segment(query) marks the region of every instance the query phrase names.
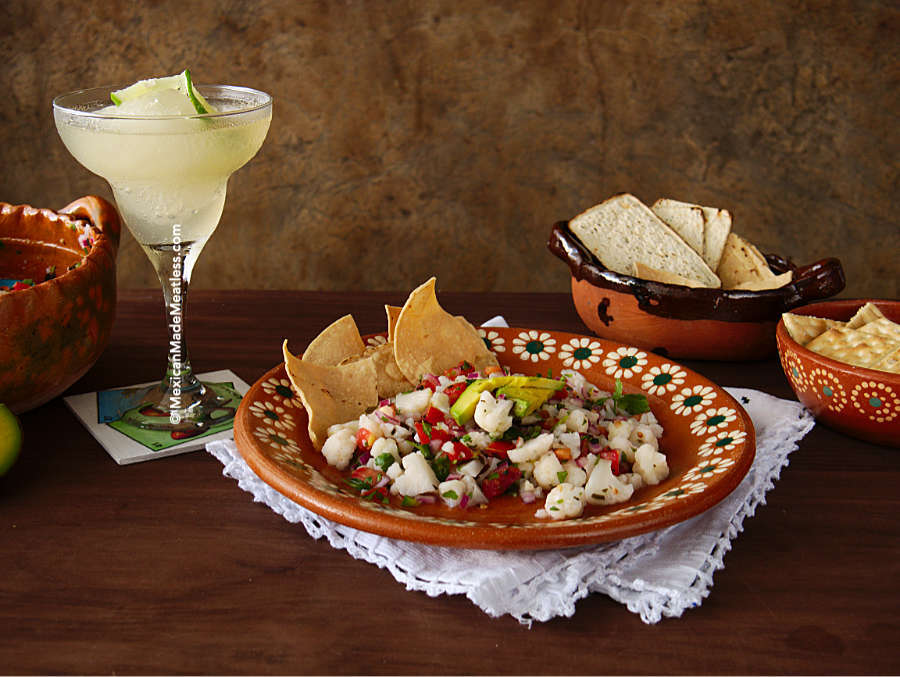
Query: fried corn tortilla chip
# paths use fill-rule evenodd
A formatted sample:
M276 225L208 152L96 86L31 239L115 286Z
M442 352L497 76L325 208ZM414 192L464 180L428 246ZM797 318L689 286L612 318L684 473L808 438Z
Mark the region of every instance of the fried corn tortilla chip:
M876 362L871 368L895 374L900 374L900 345L897 349L889 353Z
M394 332L394 352L397 364L406 379L413 383L418 382L424 373L440 373L467 359L479 371L490 365L499 365L495 356L487 347L475 328L464 319L449 314L439 305L435 291L435 278L431 278L411 293L398 316Z
M285 339L283 346L286 371L294 389L299 394L309 417L309 435L315 447L319 450L327 438L327 430L332 425L354 419L378 403L376 384L377 376L374 361L371 357L358 359L343 365L324 365L304 360L290 353Z
M365 347L353 317L349 314L340 318L324 329L309 345L304 352L302 357L304 361L317 364L333 366L339 364L348 358L361 355Z
M722 289L735 289L754 290L771 289L779 287L790 282L792 275L786 273L779 276L772 272L765 258L756 247L732 231L728 235L724 249L716 272L722 281Z
M386 343L366 349L367 353L372 360L376 370L376 384L377 394L379 399L391 397L399 393L413 389L414 384L407 380L396 362L393 343Z
M633 264L634 276L640 279L684 286L693 288L706 287L704 283L670 272L657 269L636 260Z
M402 307L393 306L389 305L385 305L385 307L387 318L387 341L392 343L394 339L394 334L396 323L402 309Z

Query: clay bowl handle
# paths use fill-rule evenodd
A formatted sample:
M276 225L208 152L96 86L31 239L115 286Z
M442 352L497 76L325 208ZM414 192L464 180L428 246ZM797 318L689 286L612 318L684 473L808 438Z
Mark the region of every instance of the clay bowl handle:
M92 225L108 237L113 247L113 252L117 251L121 233L121 224L118 213L113 205L101 197L89 195L72 202L61 210L60 213L86 219L90 221Z
M816 300L833 296L843 290L845 286L845 277L840 261L835 258L826 258L805 266L799 267L795 270L794 281L790 286L792 292L786 300L787 307L795 307Z

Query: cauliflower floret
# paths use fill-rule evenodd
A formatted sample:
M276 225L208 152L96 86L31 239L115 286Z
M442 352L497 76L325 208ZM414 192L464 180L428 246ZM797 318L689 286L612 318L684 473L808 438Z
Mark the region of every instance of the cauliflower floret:
M511 412L514 402L509 399L497 399L488 391L483 391L475 408L474 417L477 424L485 431L492 434L501 434L512 425L513 419Z
M396 478L391 488L392 492L407 496L412 496L433 491L438 485L438 481L431 467L420 451L403 456L402 463L404 470L403 474Z
M648 485L655 485L668 476L669 471L665 455L659 452L650 444L643 444L635 451L635 459L633 467L634 472L638 473Z
M555 436L559 443L570 450L572 459L577 458L581 452L581 438L578 432L566 432Z
M488 503L487 499L476 482L475 478L466 475L461 478L465 486L465 493L470 497L465 507L470 507Z
M450 413L451 406L449 402L449 398L445 392L441 391L434 394L431 399L430 404L444 413L445 415Z
M469 440L465 442L470 446L477 449L485 449L492 441L489 435L483 431L473 430L467 433Z
M445 504L452 508L457 506L462 498L466 493L466 487L464 482L460 480L449 480L441 483L438 487L438 492Z
M476 477L484 467L484 463L478 459L473 459L459 466L457 470L462 475L467 475L472 477Z
M392 482L403 474L403 470L400 463L394 463L387 468L386 474Z
M552 489L548 494L545 501L545 509L549 517L555 520L560 520L580 516L584 508L584 489L564 482Z
M633 463L635 447L628 438L616 437L608 439L607 447L614 450L621 452L629 463Z
M588 431L589 424L586 410L580 408L576 408L571 411L565 422L568 430L577 433L584 433Z
M355 435L358 428L358 421L355 420L343 423L334 424L328 427L327 432L327 436L330 436L343 429L347 429L352 430L353 434Z
M640 446L645 443L650 444L658 451L658 439L651 426L643 424L638 424L634 429L629 439L636 447Z
M384 454L388 454L392 456L395 461L400 461L401 458L397 441L391 438L382 437L376 440L372 446L370 452L372 460L376 460Z
M556 455L552 452L548 452L543 455L535 464L533 472L534 479L542 488L549 489L561 483L561 477L564 477L565 470Z
M340 470L346 469L353 456L356 446L356 432L351 428L346 427L340 429L336 432L328 437L322 447L321 452L329 464Z
M643 478L637 473L622 473L617 476L623 483L631 485L634 487L635 491L640 490L644 485Z
M609 505L623 502L631 498L635 488L631 485L624 483L612 473L610 459L600 458L588 478L584 489L586 502L596 505Z
M398 413L407 416L412 416L417 417L422 415L430 404L433 392L429 389L425 388L426 389L416 390L406 393L401 393L396 396L395 400Z
M521 446L508 451L508 459L514 463L536 460L550 449L555 439L553 433L542 433L536 437L525 442Z
M635 420L631 418L626 418L609 422L607 426L607 435L610 440L614 438L622 438L627 439L631 434L636 424Z
M563 464L563 469L566 474L565 477L565 482L577 487L582 487L585 485L587 478L587 473L573 461L569 461Z

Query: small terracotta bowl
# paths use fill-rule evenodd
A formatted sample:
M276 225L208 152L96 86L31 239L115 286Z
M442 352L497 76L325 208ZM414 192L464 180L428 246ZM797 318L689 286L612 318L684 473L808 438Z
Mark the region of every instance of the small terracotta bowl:
M812 412L816 419L827 426L858 439L900 448L900 375L849 365L811 351L794 341L788 333L783 321L779 321L776 331L778 350L783 370L799 401ZM857 310L869 300L837 300L796 307L793 313L844 321L849 320ZM900 322L900 301L872 300L889 320Z
M96 361L106 346L113 322L116 300L116 280L115 261L120 235L120 221L114 206L101 198L88 195L73 202L58 212L21 205L0 204L0 279L33 280L35 286L0 294L0 400L16 413L27 411L59 395L81 377Z
M643 347L659 354L677 358L737 361L769 358L776 354L775 327L782 313L800 305L836 294L844 288L845 280L840 262L832 257L804 267L798 267L774 254L765 256L775 274L793 270L793 282L779 289L759 291L745 291L687 287L645 280L611 271L603 266L570 231L567 222L558 222L553 227L548 243L551 252L568 264L572 275L571 285L574 304L583 322L598 336Z

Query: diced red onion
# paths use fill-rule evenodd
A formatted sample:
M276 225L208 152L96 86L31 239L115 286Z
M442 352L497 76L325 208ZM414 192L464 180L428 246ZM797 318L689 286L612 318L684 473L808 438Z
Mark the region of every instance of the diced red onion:
M435 503L437 499L435 495L431 494L420 494L415 496L415 500L423 504L431 504Z
M466 507L469 501L469 495L467 494L463 494L459 501L458 506L462 508Z

